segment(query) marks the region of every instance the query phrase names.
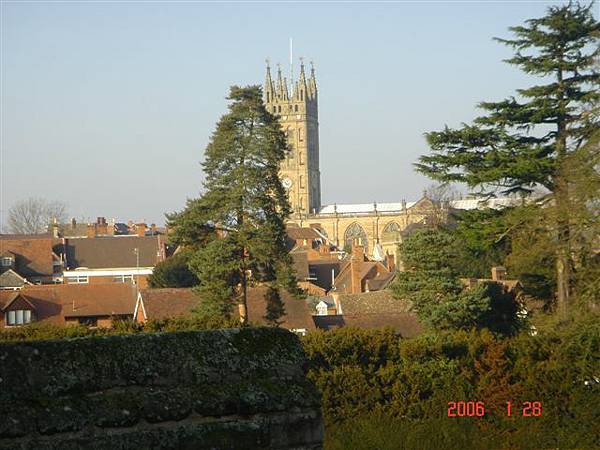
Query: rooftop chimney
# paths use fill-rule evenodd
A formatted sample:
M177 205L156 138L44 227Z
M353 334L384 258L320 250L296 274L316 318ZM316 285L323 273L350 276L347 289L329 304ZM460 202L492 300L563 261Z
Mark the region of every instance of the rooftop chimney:
M56 217L55 219L54 217L51 227L52 229L52 234L54 238L58 238L59 236L59 228Z
M90 223L88 223L87 226L87 237L90 238L94 238L96 235L96 224Z
M97 220L96 224L97 228L97 234L100 235L107 235L108 233L108 226L105 218L103 217L98 217Z
M393 272L395 269L395 256L392 254L387 253L386 256L387 268L389 272Z
M364 261L364 246L356 244L353 244L350 264L351 264L350 271L351 269L351 293L362 293L362 287L360 275Z
M506 279L506 268L502 266L495 266L491 268L491 270L492 280L497 281L501 281Z
M144 223L139 223L135 225L135 227L137 236L143 237L144 235L145 237L146 228L146 224Z
M77 223L75 218L72 218L71 221L71 226L73 230L75 230Z

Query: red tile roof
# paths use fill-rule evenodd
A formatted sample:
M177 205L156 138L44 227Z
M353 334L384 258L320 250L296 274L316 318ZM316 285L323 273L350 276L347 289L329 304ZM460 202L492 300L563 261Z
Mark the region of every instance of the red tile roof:
M38 277L51 277L53 274L53 244L54 240L52 236L48 234L42 235L0 235L0 255L9 252L15 255L15 272L24 277L30 279Z
M198 303L199 299L196 293L191 288L165 288L161 289L143 289L140 291L143 302L143 306L146 317L144 318L159 320L169 318L189 316ZM138 309L137 314L142 313Z
M130 268L135 267L139 264L139 267L153 267L164 258L164 248L163 239L159 236L131 236L106 236L91 238L74 238L66 239L66 257L68 268L72 269L83 267L91 269L114 268ZM139 263L136 253L136 248L139 252Z
M65 323L65 318L72 317L80 317L122 315L133 315L136 297L136 288L130 284L114 283L106 284L72 284L27 286L16 292L24 297L35 307L37 320L61 325ZM0 291L0 309L7 305L15 291Z
M201 300L193 290L182 288L178 289L141 289L142 300L147 319L164 319L170 317L182 317L191 315L193 310ZM281 326L290 329L305 329L309 330L315 328L308 305L304 299L296 299L283 290L282 297L286 313L282 318ZM257 286L248 289L248 316L251 323L263 325L267 323L264 317L266 313L266 302L264 298L266 287L262 286ZM234 310L234 316L237 316L237 310ZM137 314L141 314L138 309Z

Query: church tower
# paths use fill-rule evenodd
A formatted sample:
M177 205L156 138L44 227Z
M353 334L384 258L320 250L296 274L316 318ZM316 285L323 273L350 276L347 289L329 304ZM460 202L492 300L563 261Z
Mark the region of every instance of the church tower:
M264 99L267 110L277 117L286 135L290 151L280 167L280 175L282 182L288 193L289 200L292 210L292 217L304 217L319 211L321 204L321 193L319 163L318 105L317 96L317 89L314 69L311 63L311 72L308 80L305 74L304 63L301 62L299 78L294 84L292 80L289 91L287 79L283 78L281 69L278 65L276 82L272 81L270 65L267 61L264 91Z

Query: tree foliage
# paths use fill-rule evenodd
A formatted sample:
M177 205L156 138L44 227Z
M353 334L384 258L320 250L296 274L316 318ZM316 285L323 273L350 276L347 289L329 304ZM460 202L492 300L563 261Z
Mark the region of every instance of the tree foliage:
M168 215L169 226L175 229L173 241L191 250L190 267L200 280L199 289L202 300L198 312L204 314L230 316L235 303L240 304L242 321L247 321L246 292L255 283L267 283L268 320L274 323L284 312L278 289L286 289L295 294L299 294L290 258L285 245L285 221L290 211L286 194L278 175L279 166L288 150L285 136L276 119L264 108L260 86L241 87L233 86L229 95L229 111L220 119L205 152L205 160L202 165L206 176L204 184L205 191L200 198L188 201L186 208L181 212Z
M600 54L598 43L599 25L591 13L592 4L585 6L575 3L550 7L545 17L527 20L525 25L512 27L514 39L496 39L515 49L515 55L506 62L518 67L526 73L540 78L544 83L517 90L518 96L495 102L483 102L478 105L486 113L471 124L465 124L459 129L445 128L441 131L426 133L426 137L433 154L421 156L416 169L435 179L444 182L463 182L473 189L478 188L481 194L492 195L499 191L505 194L528 194L539 186L549 192L558 212L549 228L556 243L556 276L559 306L565 309L572 283L571 228L567 219L570 209L569 184L565 176L569 156L588 142L599 125L597 106L600 96L600 75L594 62Z
M148 283L151 288L189 288L199 284L199 280L195 273L189 269L190 252L184 250L179 252L159 263L155 266L152 273L147 279Z
M468 289L464 288L455 265L459 251L458 241L450 232L442 229L425 229L414 232L399 245L399 253L406 271L398 273L392 288L396 298L408 299L413 302L419 319L424 323L436 329L484 327L507 334L513 334L519 327L517 315L518 306L513 296L505 294L497 283L482 283Z
M64 223L67 219L67 209L65 203L58 201L51 201L41 198L30 197L12 205L8 212L7 223L10 232L17 234L35 234L46 233L50 224L55 220L59 223Z

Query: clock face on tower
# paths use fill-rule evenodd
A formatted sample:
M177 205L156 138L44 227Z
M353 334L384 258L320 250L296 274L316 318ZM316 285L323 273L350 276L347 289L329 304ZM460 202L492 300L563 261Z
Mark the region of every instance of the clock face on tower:
M285 177L284 179L283 177L282 183L284 187L284 188L289 189L291 188L293 183L291 179L287 177Z

